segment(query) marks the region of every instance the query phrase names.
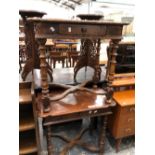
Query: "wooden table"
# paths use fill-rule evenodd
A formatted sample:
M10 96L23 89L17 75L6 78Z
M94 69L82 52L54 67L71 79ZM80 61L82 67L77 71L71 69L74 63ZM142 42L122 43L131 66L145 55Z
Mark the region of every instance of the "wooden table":
M73 117L75 121L80 118L89 117L100 116L101 120L100 129L100 138L98 147L89 146L89 144L83 143L80 139L82 135L86 130L81 131L79 135L75 139L71 140L65 139L69 143L62 151L64 155L68 149L73 147L74 145L78 144L91 151L95 152L99 152L100 155L102 155L104 151L104 140L106 129L107 119L107 115L111 114L111 106L113 105L111 101L112 95L112 84L115 68L115 61L118 42L122 39L122 33L123 25L126 25L126 23L119 23L99 21L87 21L65 20L43 19L29 19L29 23L35 24L35 36L34 36L38 43L39 47L38 47L40 54L41 78L41 82L42 92L36 92L38 96L37 97L36 101L38 108L39 117L43 118L43 125L46 129L47 139L47 143L48 155L53 155L51 139L52 131L49 125L59 123L63 115L64 117L63 122L69 121ZM87 91L84 93L80 90L85 90L84 84L75 87L63 85L64 90L62 87L60 93L53 85L48 83L47 73L45 51L45 44L47 38L60 39L81 39L81 56L77 64L74 69L74 75L76 76L78 71L83 67L86 66L92 67L94 70L93 81L96 85L100 78L101 69L99 65L99 54L101 39L111 39L111 49L110 53L111 57L109 67L108 65L109 75L107 80L107 85L102 87L102 91L106 93L106 99L104 102L103 100L99 102L100 106L99 107L95 106L97 94L90 95ZM72 102L68 97L77 97L76 102L70 105L64 105L65 110L62 115L61 101L54 105L56 101L54 95L62 96L61 92L63 91L69 95L64 97L60 99L64 99L67 97L68 103ZM57 106L54 107L56 114L53 113L51 106ZM98 91L98 88L93 87L97 89L93 89L90 91ZM55 137L63 138L62 136L58 135ZM90 111L89 107L95 107ZM79 91L74 90L78 87ZM37 56L33 61L36 61ZM76 111L72 110L76 108ZM60 76L63 80L65 82L63 78Z

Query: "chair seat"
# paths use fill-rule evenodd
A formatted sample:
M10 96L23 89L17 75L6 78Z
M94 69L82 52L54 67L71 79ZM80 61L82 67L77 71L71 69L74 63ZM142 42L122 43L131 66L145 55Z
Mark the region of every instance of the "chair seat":
M52 119L54 124L66 121L76 120L82 118L86 116L90 116L91 117L101 115L107 110L109 106L105 103L105 95L99 95L93 94L89 92L83 91L78 91L74 93L72 93L70 94L65 97L59 101L51 102L50 107L51 105L50 110L48 113L44 113L43 110L43 108L41 102L41 97L39 94L37 100L39 104L39 109L38 113L39 117L46 118L47 118L47 120L45 124L47 124L47 122L51 122L49 123L52 124ZM59 94L63 92L64 91L52 91L51 93L50 91L50 96ZM95 90L99 92L104 91L101 89L100 89Z

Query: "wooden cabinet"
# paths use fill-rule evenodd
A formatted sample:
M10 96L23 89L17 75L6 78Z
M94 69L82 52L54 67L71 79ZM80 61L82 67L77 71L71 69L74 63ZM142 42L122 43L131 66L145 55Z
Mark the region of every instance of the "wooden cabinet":
M31 91L31 82L24 82L19 84L19 154L22 155L30 155L37 154L36 136L35 131L35 124L33 112L32 100Z
M116 150L118 153L120 142L121 144L121 139L125 137L130 136L135 134L135 91L133 90L127 90L123 91L119 91L114 93L113 98L117 105L113 109L113 115L112 115L109 117L108 126L111 133L116 140Z

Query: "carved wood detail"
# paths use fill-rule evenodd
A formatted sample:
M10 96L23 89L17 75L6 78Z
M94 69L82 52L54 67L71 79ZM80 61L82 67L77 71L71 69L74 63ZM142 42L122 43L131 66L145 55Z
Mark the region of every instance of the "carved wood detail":
M113 90L112 83L114 79L115 70L116 62L116 58L117 54L118 44L120 40L121 39L112 39L110 43L110 47L108 51L108 68L107 77L108 85L106 89L107 91L107 98L106 103L111 104L112 100Z
M48 126L46 128L47 132L46 130L47 143L48 155L55 155L53 153L53 149L52 145L51 136L52 135L51 128L52 127Z
M99 151L100 149L99 155L103 155L104 151L105 138L106 134L107 120L107 116L102 116L101 119L100 135L99 142Z
M48 67L47 69L46 57L45 52L45 47L46 39L38 39L37 41L39 46L39 50L38 48L40 55L40 66L41 78L42 94L42 100L44 108L44 112L46 112L50 111L50 107L49 104L50 106L49 93L49 89L48 89L49 87L48 82L47 71Z
M55 95L54 97L49 97L49 100L52 101L57 101L63 98L69 94L75 92L79 90L81 91L85 91L95 94L100 95L104 95L107 93L105 92L97 92L94 90L83 87L89 82L91 81L87 81L83 82L83 83L76 86L70 86L58 84L56 85L60 87L62 86L62 88L67 88L67 90L63 92L63 93L59 95ZM53 85L52 83L51 86Z
M39 17L41 18L45 13L36 12L30 11L20 11L21 16L23 20L24 28L25 38L24 36L25 42L26 54L28 59L27 60L25 65L21 76L22 76L23 81L25 81L28 74L35 69L40 69L40 63L38 51L38 45L36 41L35 40L34 29L34 25L30 22L27 21L27 19L29 16L32 17ZM47 69L48 74L50 77L51 81L53 81L52 70L48 63L46 61L48 70Z
M99 57L100 43L100 39L97 40L93 39L95 40L87 39L82 39L81 42L81 46L80 55L76 65L74 69L74 80L76 83L76 76L78 72L81 68L89 66L90 67L94 69L94 74L93 78L94 82L98 82L100 79L101 69L99 65Z

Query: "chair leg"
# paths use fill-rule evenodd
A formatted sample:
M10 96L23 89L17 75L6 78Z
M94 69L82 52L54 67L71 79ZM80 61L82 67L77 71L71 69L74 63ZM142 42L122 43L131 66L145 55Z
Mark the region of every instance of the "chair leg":
M104 150L105 138L106 134L107 120L107 116L102 116L101 119L100 135L99 140L99 155L103 155L104 154Z
M117 139L116 142L115 149L116 147L116 153L119 152L120 145L121 143L121 139Z
M62 62L62 68L64 68L64 59Z
M53 60L53 67L54 69L56 65L56 61L54 60Z
M48 155L52 155L53 153L53 149L51 139L51 133L52 135L51 131L51 127L49 126L46 127L46 133L47 131L46 135L47 143L47 147Z

